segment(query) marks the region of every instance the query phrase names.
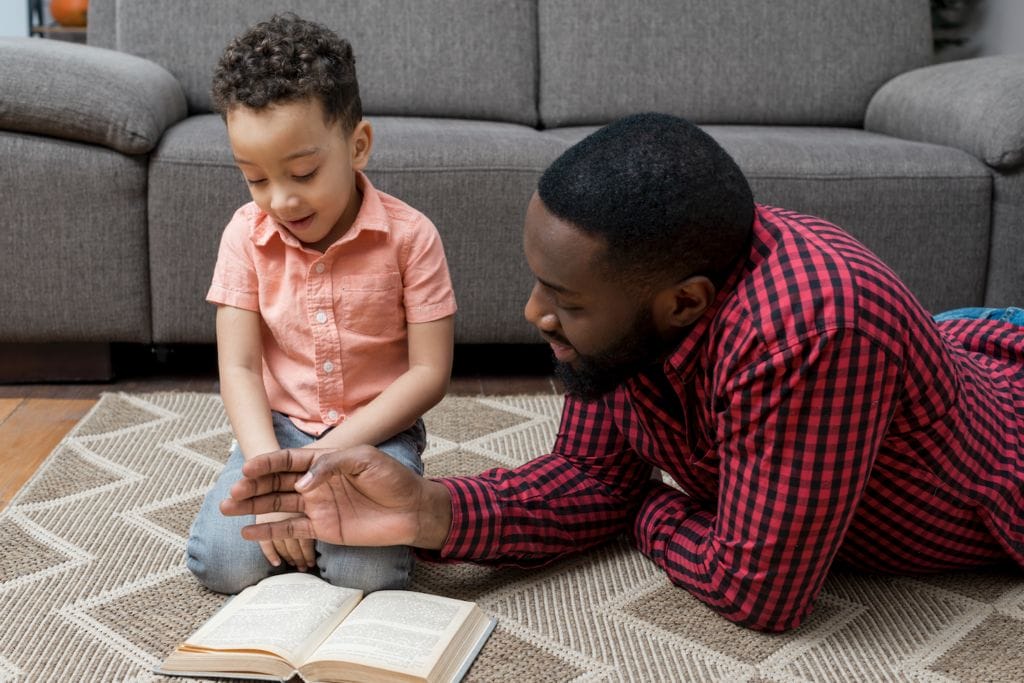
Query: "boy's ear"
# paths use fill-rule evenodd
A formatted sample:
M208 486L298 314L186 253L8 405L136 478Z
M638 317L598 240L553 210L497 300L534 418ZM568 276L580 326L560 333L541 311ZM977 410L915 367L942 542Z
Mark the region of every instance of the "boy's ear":
M356 125L352 133L349 137L349 146L352 157L352 166L354 170L362 171L367 166L372 148L373 142L373 132L371 124L365 120L360 120Z

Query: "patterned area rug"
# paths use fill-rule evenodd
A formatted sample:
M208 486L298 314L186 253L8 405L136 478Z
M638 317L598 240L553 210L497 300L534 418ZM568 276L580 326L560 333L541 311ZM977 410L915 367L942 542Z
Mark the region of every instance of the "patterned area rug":
M1007 569L911 579L839 575L831 576L813 617L800 629L784 635L762 635L731 625L667 581L656 567L621 541L592 553L534 571L419 564L413 588L475 600L497 617L499 625L466 678L470 681L825 681L1024 681L1024 577ZM149 672L164 656L219 607L224 598L200 588L183 567L183 553L188 526L228 451L231 436L219 397L206 394L166 393L145 395L107 394L68 436L0 517L0 681L163 681ZM449 397L428 415L427 474L470 474L495 466L513 466L543 452L554 441L561 400L553 395L479 398Z

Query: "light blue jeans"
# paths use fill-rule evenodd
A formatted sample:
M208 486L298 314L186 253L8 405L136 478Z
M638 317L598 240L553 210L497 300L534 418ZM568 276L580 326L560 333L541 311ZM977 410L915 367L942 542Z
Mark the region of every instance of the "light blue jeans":
M292 570L285 562L276 568L267 561L258 543L242 539L241 527L254 523L254 516L224 516L219 509L220 502L228 497L231 486L240 479L244 458L236 442L224 468L206 497L191 529L187 547L186 566L205 587L220 593L233 594L269 576ZM376 547L339 546L315 540L316 563L320 576L332 584L361 589L366 592L388 588L405 588L413 565L413 552L406 546ZM426 433L421 419L414 426L381 444L377 447L421 476L423 472L421 456L426 444ZM280 448L301 448L315 442L314 437L298 429L285 415L274 412L273 424Z
M993 320L1013 323L1024 327L1024 309L1015 307L1001 308L989 308L973 307L952 310L937 314L933 318L938 322L956 319L974 319Z

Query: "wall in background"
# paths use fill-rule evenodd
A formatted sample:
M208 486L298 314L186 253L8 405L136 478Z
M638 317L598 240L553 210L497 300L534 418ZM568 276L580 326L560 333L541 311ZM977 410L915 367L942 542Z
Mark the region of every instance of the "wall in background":
M28 36L28 3L24 0L5 0L0 3L0 36Z

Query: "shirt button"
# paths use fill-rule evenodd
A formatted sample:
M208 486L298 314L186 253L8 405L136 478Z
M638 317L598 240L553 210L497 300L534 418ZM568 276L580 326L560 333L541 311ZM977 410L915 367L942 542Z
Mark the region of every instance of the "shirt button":
M327 416L329 420L333 422L337 420L339 416L338 412L336 410L332 410L328 412Z
M317 263L315 266L315 269L318 274L322 274L325 270L326 268L325 264L321 263Z
M318 323L325 323L327 320L327 314L323 311L317 311L315 318Z
M332 372L334 368L334 364L330 361L326 361L322 366L324 371L328 373Z

